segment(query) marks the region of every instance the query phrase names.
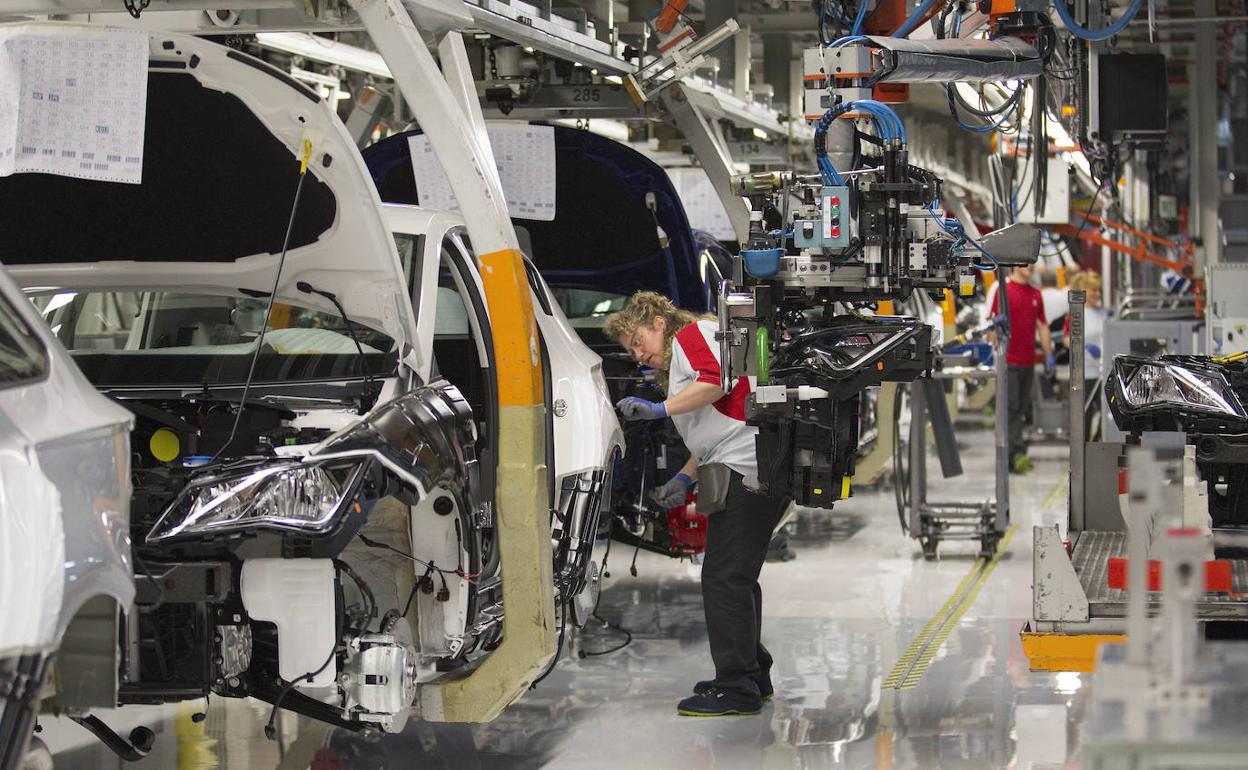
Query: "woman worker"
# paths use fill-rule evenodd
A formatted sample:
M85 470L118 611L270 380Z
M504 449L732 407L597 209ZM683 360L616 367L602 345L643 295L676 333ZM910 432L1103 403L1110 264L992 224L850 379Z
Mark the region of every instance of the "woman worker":
M1094 440L1097 421L1094 417L1100 413L1096 406L1101 403L1100 389L1102 374L1102 350L1106 312L1101 305L1102 295L1102 279L1095 273L1080 271L1074 275L1069 284L1069 291L1085 291L1084 337L1085 367L1084 396L1085 400L1085 434L1088 440ZM1070 346L1070 316L1068 312L1065 323L1064 336L1068 349Z
M755 441L756 429L746 425L744 407L751 388L749 377L740 377L728 394L722 388L716 322L676 308L670 300L654 292L637 292L624 309L608 317L605 330L642 364L667 373L667 399L657 403L635 397L624 398L617 405L625 420L650 420L671 417L692 456L679 473L654 491L654 500L664 507L679 505L700 475L699 510L717 510L709 516L702 576L704 611L715 674L714 679L695 683L692 696L679 701L678 714L689 716L716 716L758 713L773 691L769 672L774 660L760 641L761 591L758 579L772 534L789 502L759 491Z
M1102 289L1102 280L1098 274L1082 271L1073 276L1068 287L1070 291L1085 291L1084 341L1086 357L1085 364L1085 378L1091 381L1097 380L1101 375L1101 346L1103 342L1106 311L1101 307ZM1065 323L1064 335L1069 348L1070 318L1068 313Z

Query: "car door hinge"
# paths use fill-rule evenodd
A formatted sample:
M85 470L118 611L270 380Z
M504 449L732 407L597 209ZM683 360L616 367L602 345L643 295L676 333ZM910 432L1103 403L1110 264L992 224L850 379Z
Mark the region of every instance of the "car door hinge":
M482 502L477 505L473 512L473 520L475 527L482 528L492 527L494 523L493 507L491 502Z

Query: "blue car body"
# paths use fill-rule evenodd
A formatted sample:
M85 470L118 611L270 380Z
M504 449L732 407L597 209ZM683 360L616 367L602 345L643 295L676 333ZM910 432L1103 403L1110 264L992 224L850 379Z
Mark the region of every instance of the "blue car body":
M677 193L664 169L625 144L578 129L555 126L556 219L548 222L514 218L514 224L528 232L534 264L552 287L574 287L625 295L641 290L657 291L672 298L678 306L700 313L710 310L710 280L702 274L702 246L698 243ZM397 133L361 151L384 202L419 204L407 139L420 131ZM664 246L659 237L660 227L667 240ZM646 203L652 193L653 209Z

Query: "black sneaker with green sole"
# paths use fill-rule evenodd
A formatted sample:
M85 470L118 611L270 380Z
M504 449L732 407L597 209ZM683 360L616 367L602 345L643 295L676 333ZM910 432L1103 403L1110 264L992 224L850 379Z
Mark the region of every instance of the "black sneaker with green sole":
M706 693L693 695L680 701L677 710L679 715L697 717L742 716L759 714L762 707L762 699L752 695L713 688Z
M770 678L763 678L754 680L759 689L761 700L765 702L773 699L774 693L774 688ZM702 680L696 682L692 690L694 694L703 695L715 688L712 680Z

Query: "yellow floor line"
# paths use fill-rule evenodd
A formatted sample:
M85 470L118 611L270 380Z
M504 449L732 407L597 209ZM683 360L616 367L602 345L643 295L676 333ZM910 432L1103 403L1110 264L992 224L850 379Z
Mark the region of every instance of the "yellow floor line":
M886 688L904 689L916 686L930 664L967 611L972 605L1006 550L1018 526L1011 525L1001 540L993 557L986 562L981 558L954 591L949 599L927 624L894 667L884 684Z
M1046 509L1056 503L1057 495L1064 489L1068 489L1069 473L1069 466L1063 471L1053 486L1040 503L1040 509Z
M977 560L952 593L946 602L932 617L896 664L885 681L885 687L892 687L902 678L912 662L920 653L931 636L939 626L948 613L954 607L966 588L981 571L983 567L982 561Z

